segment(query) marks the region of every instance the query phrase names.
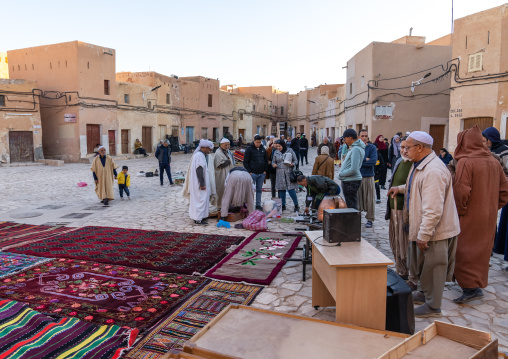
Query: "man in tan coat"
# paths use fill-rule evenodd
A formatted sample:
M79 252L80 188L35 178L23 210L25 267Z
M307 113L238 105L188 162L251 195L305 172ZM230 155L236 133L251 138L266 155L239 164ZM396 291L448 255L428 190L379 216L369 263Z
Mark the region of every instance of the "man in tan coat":
M417 291L413 292L413 299L416 304L424 303L415 309L415 317L440 317L442 299L445 282L451 279L455 262L455 254L457 243L457 236L460 232L459 220L455 203L450 172L432 150L433 138L424 131L413 131L406 140L406 155L414 163L405 185L390 188L388 195L394 197L400 193L405 194L405 210L408 217L408 238L410 242L408 252L408 261L410 272L418 281Z
M106 155L106 150L104 146L100 146L99 148L98 155L94 159L92 163L91 169L96 184L95 191L98 197L105 206L109 205L109 201L114 199L114 181L117 177L117 173L116 170L118 167L110 156Z
M325 146L326 147L322 147L320 155L316 157L312 172L312 175L316 175L323 176L327 177L332 180L334 179L334 161L329 155L329 148Z
M228 175L230 170L235 166L235 162L234 157L230 150L230 142L227 138L223 138L220 143L220 148L216 152L214 158L214 162L215 180L217 196L217 202L220 207L222 199L224 192L226 179Z

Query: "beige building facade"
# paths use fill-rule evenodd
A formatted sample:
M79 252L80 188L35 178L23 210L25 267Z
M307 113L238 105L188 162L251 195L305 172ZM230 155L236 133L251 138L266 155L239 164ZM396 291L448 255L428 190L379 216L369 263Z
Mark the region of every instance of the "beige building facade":
M37 83L33 81L6 79L0 79L0 163L31 162L44 159L42 139L42 129L39 102L39 93Z
M371 140L380 135L390 138L398 132L421 130L428 132L434 137L434 150L448 146L448 116L450 104L450 93L451 75L446 67L452 56L452 47L426 44L423 36L406 36L391 43L373 42L363 49L348 61L345 106L345 126L354 128L356 130L367 129Z
M508 106L508 56L508 3L504 5L455 20L452 42L453 46L453 74L449 116L450 126L449 142L451 152L456 148L458 132L476 125L482 130L488 127L494 126L500 131L502 140L508 138L507 130Z
M45 158L63 160L67 162L76 162L93 155L93 148L98 144L104 145L113 156L118 149L119 141L116 101L115 70L115 50L78 41L8 51L9 67L9 78L35 80L43 93L40 99L42 129L45 134L42 139Z
M9 78L8 61L7 52L4 52L0 51L0 78L8 79Z

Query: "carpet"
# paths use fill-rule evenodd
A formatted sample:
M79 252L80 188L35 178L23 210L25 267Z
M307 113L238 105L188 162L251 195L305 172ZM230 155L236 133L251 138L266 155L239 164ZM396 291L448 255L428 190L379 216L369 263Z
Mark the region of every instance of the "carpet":
M286 263L285 259L290 258L302 237L298 237L284 236L284 233L268 232L257 232L246 240L236 249L208 272L204 275L210 278L221 280L241 282L242 281L254 284L269 285Z
M130 348L136 338L138 331L119 327L115 325L109 326L105 325L101 326L84 322L74 318L63 318L55 319L39 313L31 309L25 304L14 301L0 300L0 358L5 359L23 358L38 359L67 358L120 358L122 352Z
M76 228L69 227L22 224L13 222L0 222L0 247L2 251L16 246L30 243L52 237L58 234L61 234L72 231Z
M71 258L159 271L182 274L203 273L217 263L225 256L227 248L240 242L244 237L238 237L202 234L139 230L105 227L84 227L70 233L32 244L15 248L12 252L44 257L61 258Z
M33 266L47 262L53 260L52 258L44 258L11 253L4 252L0 252L0 278L16 273L29 268Z
M233 283L213 281L204 288L198 292L170 316L158 323L126 356L126 358L133 359L158 359L171 349L182 350L184 343L188 340L230 304L240 304L249 305L264 287Z
M154 324L165 315L169 314L195 292L210 281L203 277L183 276L112 265L68 259L59 259L34 267L0 280L0 298L14 300L26 303L32 308L49 315L73 317L98 324L112 324L144 330Z

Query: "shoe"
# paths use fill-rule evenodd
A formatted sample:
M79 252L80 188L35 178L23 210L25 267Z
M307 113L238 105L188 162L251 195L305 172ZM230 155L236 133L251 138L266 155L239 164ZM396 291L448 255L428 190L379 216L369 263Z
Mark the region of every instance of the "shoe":
M103 201L102 199L100 203L104 203L104 199Z
M130 197L130 196L127 196L128 200L132 199Z
M367 221L366 225L364 226L367 228L372 228L373 226L373 225L372 221Z
M163 183L159 184L162 186L163 186Z
M381 189L386 190L385 186L383 185L380 186Z
M125 200L123 199L125 198L121 197L121 201Z
M285 211L286 209L286 205L282 205L282 210Z
M148 157L149 155L148 154L144 154L144 157Z
M377 204L381 203L381 201L382 200L378 199L376 201Z
M103 202L105 206L109 206L109 202L108 199L105 199Z
M484 295L481 289L480 288L477 288L473 289L463 289L463 293L460 297L453 300L454 302L458 304L462 304L470 301L477 298L482 298Z
M299 206L295 206L294 210L295 212L299 212L300 208Z
M425 295L420 291L413 291L412 294L413 303L419 305L421 305L425 303Z
M170 183L169 187L170 186L174 186L175 184L174 183Z
M264 209L259 205L258 205L254 208L257 210L263 211L262 210Z
M207 225L208 223L203 220L199 221L196 221L195 219L194 224L199 225Z
M413 292L417 290L417 285L412 282L413 281L407 280L406 283L411 290Z
M436 317L442 317L442 313L440 308L434 309L425 304L422 305L414 309L414 313L415 317L419 318Z

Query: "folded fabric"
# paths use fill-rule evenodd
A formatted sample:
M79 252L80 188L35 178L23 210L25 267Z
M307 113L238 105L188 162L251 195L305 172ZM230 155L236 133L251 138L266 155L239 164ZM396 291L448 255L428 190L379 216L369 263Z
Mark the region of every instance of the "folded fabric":
M267 228L267 220L265 214L261 211L257 210L253 212L252 212L246 219L242 221L242 224L245 229L252 230L266 230Z
M230 229L231 226L229 222L223 220L219 220L219 223L218 221L217 227L224 227Z

